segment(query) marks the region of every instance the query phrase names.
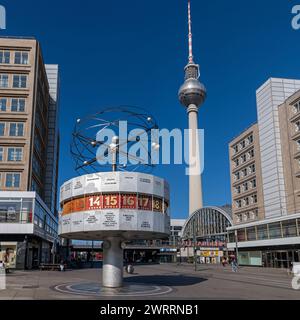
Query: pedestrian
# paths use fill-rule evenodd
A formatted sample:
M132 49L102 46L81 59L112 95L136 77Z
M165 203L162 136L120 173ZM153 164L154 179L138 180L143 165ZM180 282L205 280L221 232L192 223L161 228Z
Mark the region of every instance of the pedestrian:
M224 258L223 257L222 262L223 267L227 266L226 265L226 259Z
M231 264L232 268L232 272L236 273L238 269L238 267L237 263L235 259L233 259Z
M65 271L65 267L64 262L65 261L61 260L60 265L60 271L63 272Z

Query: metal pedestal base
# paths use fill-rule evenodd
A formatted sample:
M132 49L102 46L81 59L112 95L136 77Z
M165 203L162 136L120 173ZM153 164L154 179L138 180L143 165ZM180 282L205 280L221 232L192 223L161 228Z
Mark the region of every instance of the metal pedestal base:
M108 288L119 288L123 286L123 250L121 246L122 242L121 238L112 237L108 239L104 242L103 249L103 287Z

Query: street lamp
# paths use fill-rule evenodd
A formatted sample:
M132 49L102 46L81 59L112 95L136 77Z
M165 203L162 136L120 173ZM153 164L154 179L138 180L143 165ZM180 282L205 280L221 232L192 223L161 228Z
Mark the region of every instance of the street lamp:
M23 243L25 246L25 250L24 261L25 259L24 264L24 269L27 270L28 268L27 260L28 258L28 239L27 234L24 239Z
M196 241L195 223L195 218L193 221L193 235L194 251L194 259L195 271L197 271L197 256Z
M91 260L92 258L91 268L94 268L94 239L92 242L92 249Z
M235 230L235 240L236 244L235 249L236 247L236 261L237 265L239 265L238 258L238 230Z

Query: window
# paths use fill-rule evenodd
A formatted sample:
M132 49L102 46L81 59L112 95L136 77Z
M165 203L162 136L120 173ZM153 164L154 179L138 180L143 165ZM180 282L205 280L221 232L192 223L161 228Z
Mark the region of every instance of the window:
M295 113L296 113L300 111L300 101L296 103L293 107L294 114Z
M242 230L238 230L237 239L238 237L238 242L242 242L246 241L246 238L245 229L240 229Z
M251 195L252 203L253 204L257 203L257 195L253 195L252 197Z
M7 173L6 176L6 188L19 188L20 186L20 174L18 173Z
M246 229L247 235L247 240L250 241L256 241L256 228L254 227L250 227L252 228L248 228Z
M12 99L11 111L14 112L24 112L25 110L25 99Z
M240 172L236 172L238 173L235 173L235 181L239 180L240 178Z
M257 226L257 232L258 240L267 240L268 238L268 232L267 225L261 225Z
M300 151L300 140L297 140L296 144L297 142L297 150Z
M23 149L21 148L8 148L8 158L7 160L11 162L19 162L23 160Z
M10 52L8 51L0 51L0 64L9 64L10 62Z
M42 143L40 139L39 135L35 135L34 140L34 145L35 149L39 155L40 154L41 154L43 150Z
M251 184L252 188L256 188L257 187L257 183L255 178L254 180L251 181Z
M35 117L36 115L35 120L36 126L39 130L41 135L42 136L46 135L46 129L41 117L40 112L36 112Z
M0 111L1 111L5 112L6 110L7 103L7 99L5 98L0 98Z
M249 213L247 212L248 213L244 213L244 220L245 222L249 220Z
M29 55L28 52L15 52L15 59L14 63L17 64L27 65L29 62L29 58L28 60Z
M41 197L42 195L42 190L38 183L36 182L34 178L32 180L32 185L31 190L37 192Z
M241 158L241 159L243 163L247 161L247 157L245 153Z
M248 197L244 199L244 202L245 206L249 206L249 202L250 204L249 199Z
M255 210L250 212L250 216L251 220L255 220L258 219L258 210Z
M249 168L249 172L250 174L255 173L256 170L255 165L255 164L251 165Z
M248 143L251 144L253 143L254 139L253 140L253 135L251 135L246 139L248 139Z
M25 75L14 75L13 78L13 88L26 88L27 86L27 76Z
M240 200L236 201L236 206L237 208L241 208L242 206L242 202L243 201Z
M34 154L33 161L33 170L36 176L40 178L41 179L43 175L43 170L41 165L39 161L35 155Z
M246 143L245 140L241 142L240 145L242 149L246 147Z
M238 153L239 151L238 145L235 145L233 148L235 153Z
M269 224L269 233L270 239L282 238L280 237L282 237L281 232L281 226L280 222L276 223Z
M300 130L300 121L297 121L295 124L295 128L296 132L299 132Z
M245 192L247 192L249 190L248 183L247 182L243 184L244 193Z
M0 87L3 88L8 88L8 75L6 74L0 74Z
M5 132L5 123L0 123L0 136L4 136Z
M235 166L238 167L239 165L239 159L237 159L233 162L235 162Z
M19 137L24 136L24 123L11 123L10 126L9 136Z
M239 186L235 188L235 190L236 194L240 194L241 192L241 187Z
M253 149L251 150L250 150L248 154L249 154L249 158L252 159L250 158L254 158L254 149Z
M236 216L237 223L238 223L242 222L242 215L240 214ZM235 241L235 240L234 239L234 241Z
M4 151L3 147L0 147L0 162L3 161L3 155ZM1 181L1 176L0 179Z
M284 237L296 237L297 235L297 231L296 220L289 220L291 221L286 221L282 222L283 234Z
M244 177L245 177L249 174L248 173L246 168L242 170L243 176Z

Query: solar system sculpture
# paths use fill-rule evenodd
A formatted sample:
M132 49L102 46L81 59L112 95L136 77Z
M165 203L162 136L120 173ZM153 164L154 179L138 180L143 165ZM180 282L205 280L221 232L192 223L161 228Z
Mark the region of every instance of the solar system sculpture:
M133 107L120 107L116 108L108 108L96 114L83 119L78 119L72 136L71 153L75 161L76 170L82 174L64 183L60 191L60 203L61 209L59 229L60 236L67 239L86 240L103 240L103 269L102 286L108 288L118 288L123 286L123 242L133 240L149 240L162 239L168 237L170 230L170 204L169 185L165 180L149 174L154 167L152 157L159 148L158 141L153 141L153 130L158 129L155 119L142 109Z

